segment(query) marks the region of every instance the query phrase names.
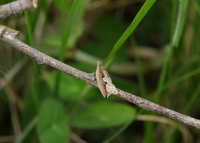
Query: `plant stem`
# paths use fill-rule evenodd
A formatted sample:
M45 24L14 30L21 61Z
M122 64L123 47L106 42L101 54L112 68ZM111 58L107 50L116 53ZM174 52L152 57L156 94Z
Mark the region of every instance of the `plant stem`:
M63 63L49 56L44 54L33 48L22 42L16 38L15 37L18 33L18 31L13 30L5 26L1 25L0 26L0 40L1 40L12 46L16 49L20 51L34 59L39 63L37 64L45 64L57 69L61 70L67 74L72 76L96 87L98 87L97 82L95 78L95 73L86 73ZM164 115L172 119L182 122L186 124L197 128L200 129L200 120L179 113L159 105L147 100L135 95L129 93L119 89L117 89L119 93L115 94L115 95L124 99L146 110L156 112L156 113Z

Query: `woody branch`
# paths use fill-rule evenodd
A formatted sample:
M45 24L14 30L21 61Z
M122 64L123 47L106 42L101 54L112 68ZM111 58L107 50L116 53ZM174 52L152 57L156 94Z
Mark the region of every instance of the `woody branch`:
M15 15L24 11L27 10L33 9L37 7L37 0L20 0L16 1L3 5L0 6L0 20L3 19L4 19L13 15Z
M49 56L44 54L22 42L14 36L18 35L18 31L13 30L5 26L1 25L0 26L0 39L13 47L34 59L39 63L37 64L45 64L62 71L69 75L70 75L85 82L94 86L100 88L97 83L95 76L95 73L86 73L61 62ZM197 128L200 129L200 120L191 117L186 115L181 114L172 110L168 109L164 107L142 98L138 96L131 94L119 89L115 89L119 92L114 93L115 95L135 104L140 107L146 110L155 112L166 116L172 119L182 122L186 124Z

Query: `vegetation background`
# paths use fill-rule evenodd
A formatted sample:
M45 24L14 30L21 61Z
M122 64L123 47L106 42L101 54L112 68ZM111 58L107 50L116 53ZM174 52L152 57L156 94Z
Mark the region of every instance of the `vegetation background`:
M19 39L48 55L53 57L85 72L94 72L96 68L96 60L104 61L116 87L144 98L176 111L200 119L200 113L199 97L200 91L200 23L200 1L194 0L189 1L185 0L180 1L176 0L122 0L38 0L38 8L1 21L0 23L20 31ZM170 143L184 142L189 143L200 143L200 132L196 129L144 110L117 97L111 96L107 99L103 98L99 90L69 76L49 67L37 65L35 61L4 43L0 41L0 142L33 143L39 142L43 143L90 142L105 142L126 143L130 142L141 143L151 143L155 142ZM1 5L11 2L10 0L0 0Z

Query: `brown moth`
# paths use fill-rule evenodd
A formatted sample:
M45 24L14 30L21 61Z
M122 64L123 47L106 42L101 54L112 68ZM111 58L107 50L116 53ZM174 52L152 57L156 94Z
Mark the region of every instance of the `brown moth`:
M108 73L104 68L101 62L97 61L97 65L96 74L95 73L96 77L97 83L100 90L103 96L103 97L107 98L112 94L118 94L118 91L115 86L112 82L112 81L109 74Z

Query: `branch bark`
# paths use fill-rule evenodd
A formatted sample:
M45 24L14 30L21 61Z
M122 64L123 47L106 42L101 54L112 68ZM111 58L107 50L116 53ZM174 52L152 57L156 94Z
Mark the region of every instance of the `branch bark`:
M3 5L0 6L0 20L3 19L4 19L13 15L15 15L24 11L27 10L33 9L37 7L37 0L20 0L16 1Z
M95 77L95 73L86 73L63 63L47 55L46 55L31 47L17 39L16 36L19 32L2 25L0 25L0 40L1 40L12 46L16 49L20 51L34 59L39 63L37 64L45 64L62 71L69 75L70 75L87 83L99 88ZM113 94L124 99L146 110L156 112L156 113L164 115L172 119L182 122L186 124L197 128L200 129L200 120L191 117L177 112L159 105L147 100L140 97L124 91L119 89L115 89L119 92L116 92ZM101 80L105 81L103 75Z

